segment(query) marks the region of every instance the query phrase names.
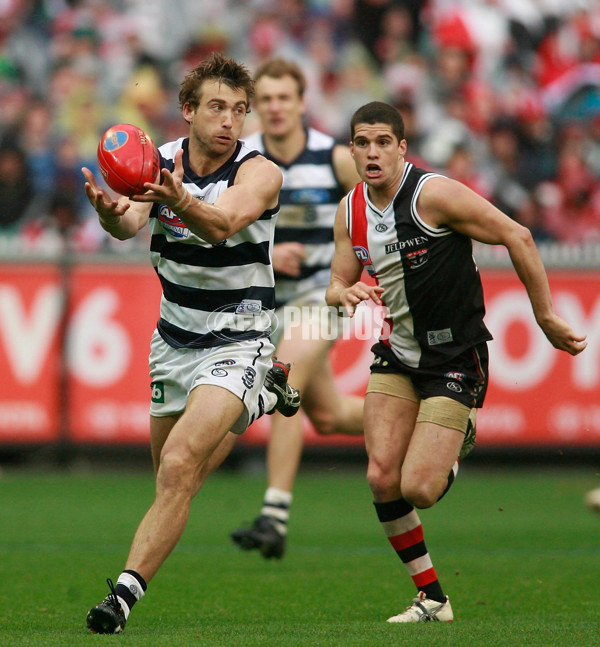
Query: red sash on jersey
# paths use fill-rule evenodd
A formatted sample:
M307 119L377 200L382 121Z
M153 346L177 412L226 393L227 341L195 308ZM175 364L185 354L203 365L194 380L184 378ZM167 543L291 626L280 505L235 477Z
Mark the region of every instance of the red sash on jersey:
M369 273L370 278L379 286L379 281L372 267L372 263L368 246L366 209L367 205L364 195L364 182L360 182L353 190L351 199L352 211L352 226L351 239L354 251L357 257L363 266ZM384 321L380 341L390 347L389 338L393 325L389 315ZM385 305L383 298L381 302Z
M364 196L364 182L360 182L354 189L352 195L352 241L354 248L359 247L365 249L368 255L366 209L366 202ZM366 263L359 257L363 265Z

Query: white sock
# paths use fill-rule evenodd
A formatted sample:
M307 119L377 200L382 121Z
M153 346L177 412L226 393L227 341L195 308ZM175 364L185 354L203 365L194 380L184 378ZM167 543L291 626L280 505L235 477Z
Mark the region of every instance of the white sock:
M131 608L135 602L140 600L144 596L145 592L140 582L130 573L122 572L118 579L115 587L115 591L124 613L126 621L130 613Z
M280 534L285 536L287 533L287 527L289 519L289 509L291 505L293 497L292 493L277 488L269 487L265 493L261 515L267 516L271 518L275 521L275 527Z

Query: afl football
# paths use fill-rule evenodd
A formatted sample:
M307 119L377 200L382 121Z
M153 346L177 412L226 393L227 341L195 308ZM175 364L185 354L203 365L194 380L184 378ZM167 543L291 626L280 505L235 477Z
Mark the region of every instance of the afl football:
M121 195L129 196L145 193L144 183L156 181L160 165L159 153L150 136L141 129L131 124L117 124L108 129L101 138L97 150L97 156L100 171L109 187Z

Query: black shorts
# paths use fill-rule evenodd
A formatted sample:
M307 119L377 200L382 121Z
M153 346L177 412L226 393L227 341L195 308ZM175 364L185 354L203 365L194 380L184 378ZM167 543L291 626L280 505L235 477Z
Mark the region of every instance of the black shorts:
M410 367L400 362L389 347L379 341L371 349L375 357L370 369L372 373L399 373L410 377L414 388L421 399L425 399L436 396L444 396L460 402L471 408L479 408L483 406L488 382L488 354L487 343L483 342L473 347L437 366L426 368L416 368Z

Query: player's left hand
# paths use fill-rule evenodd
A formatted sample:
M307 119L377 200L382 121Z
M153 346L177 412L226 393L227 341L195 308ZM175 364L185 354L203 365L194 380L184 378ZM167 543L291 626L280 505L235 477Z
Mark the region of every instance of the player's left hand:
M540 325L547 338L555 348L565 351L574 356L582 352L587 347L586 335L578 335L572 329L562 318L554 314L549 320Z
M183 149L179 149L174 158L174 168L172 172L165 168L161 169L162 183L145 183L144 188L148 191L141 195L136 195L131 197L132 201L143 202L151 202L165 204L171 207L182 202L182 198L185 198L183 184L184 172L182 160L183 156Z

